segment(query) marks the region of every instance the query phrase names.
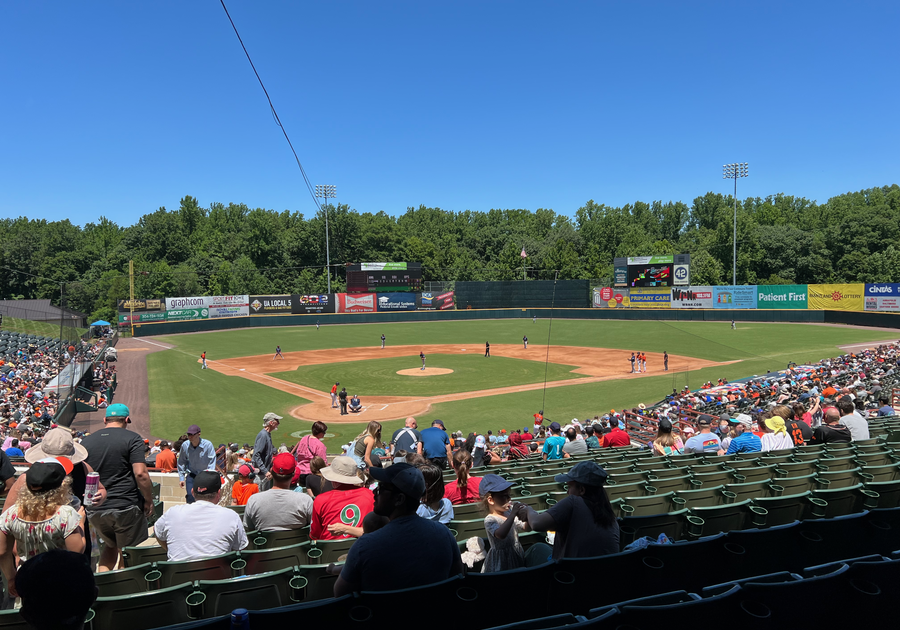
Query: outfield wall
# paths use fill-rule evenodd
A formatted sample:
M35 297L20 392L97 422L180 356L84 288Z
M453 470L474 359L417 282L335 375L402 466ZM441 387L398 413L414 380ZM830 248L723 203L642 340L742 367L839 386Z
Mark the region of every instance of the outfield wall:
M797 323L829 323L892 328L900 328L900 313L883 313L836 311L792 310L662 309L658 310L590 309L551 309L530 308L526 309L505 309L383 312L379 313L346 313L303 315L279 315L135 324L134 331L136 337L272 326L315 326L317 321L323 325L435 321L454 321L496 319L529 319L535 316L542 319L553 317L558 319L680 321L749 322Z

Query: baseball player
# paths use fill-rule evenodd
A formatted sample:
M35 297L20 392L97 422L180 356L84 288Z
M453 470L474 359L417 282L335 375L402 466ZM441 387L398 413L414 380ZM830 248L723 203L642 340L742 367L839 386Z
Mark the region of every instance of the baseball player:
M528 340L527 336L523 336L523 340L524 348L525 349L527 350L528 344Z
M277 345L273 359L274 360L280 357L283 361L284 357L281 350L280 345Z
M420 351L420 357L422 364L421 370L424 371L425 369L426 358L423 351Z
M631 365L631 373L635 373L635 367L636 357L634 352L633 351L629 360Z
M319 330L319 320L317 320L316 325L317 330Z
M206 357L206 351L202 351L204 352L201 355L202 365L201 369L208 369Z
M332 407L332 408L336 408L337 404L337 388L340 383L336 382L331 389Z
M484 356L486 357L490 357L490 346L489 342L486 341L485 348L485 352Z
M664 370L667 371L668 371L668 356L667 351L664 351L664 358L663 356L664 362Z
M385 336L383 333L381 336L381 348L384 349L385 345Z

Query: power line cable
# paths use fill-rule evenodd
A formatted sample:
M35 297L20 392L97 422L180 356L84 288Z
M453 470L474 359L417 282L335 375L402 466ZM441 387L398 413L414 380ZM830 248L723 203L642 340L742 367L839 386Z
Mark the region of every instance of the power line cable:
M264 84L256 68L229 12L223 0L219 1L231 25L261 87L269 104L271 112L276 123L281 130L294 156L309 193L318 210L322 209L315 196L313 187L310 182L288 135L280 119Z
M546 388L548 374L550 347L550 342L552 331L553 313L553 309L555 301L555 294L556 284L558 277L558 271L557 273L554 282L551 301L550 318L548 329L547 349L545 363L545 375L542 394L542 403L541 405L542 415L545 408Z

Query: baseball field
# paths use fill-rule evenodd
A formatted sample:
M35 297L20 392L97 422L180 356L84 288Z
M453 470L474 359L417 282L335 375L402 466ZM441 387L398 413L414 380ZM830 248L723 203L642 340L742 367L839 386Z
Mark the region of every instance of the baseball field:
M685 385L695 388L707 380L732 379L784 369L789 361L803 363L843 353L842 346L895 339L895 332L828 325L745 323L731 331L729 323L571 320L500 320L346 325L257 328L133 339L134 351L145 347L151 435L175 440L191 423L197 423L212 442L252 442L268 410L285 416L274 442L291 445L318 419L328 424L327 445L332 452L359 433L370 419L383 422L386 437L409 415L417 416L421 428L440 417L452 432L529 426L534 412L543 409L547 419L564 421L656 401ZM330 387L337 381L362 400L363 412L343 416L331 406ZM648 373L631 375L628 359L632 351L646 353ZM209 369L201 369L200 354L206 351ZM491 343L491 358L484 357L485 341ZM426 354L426 370L422 372L419 352ZM274 359L276 345L282 348L284 358ZM663 352L669 355L669 371L664 371ZM380 348L380 335L386 335L386 348Z

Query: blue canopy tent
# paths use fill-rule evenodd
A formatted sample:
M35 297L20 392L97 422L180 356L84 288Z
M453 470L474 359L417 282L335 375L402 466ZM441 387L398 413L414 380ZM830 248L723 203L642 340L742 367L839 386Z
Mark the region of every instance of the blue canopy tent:
M90 327L101 326L108 326L112 325L108 322L103 320L98 320L90 324Z

